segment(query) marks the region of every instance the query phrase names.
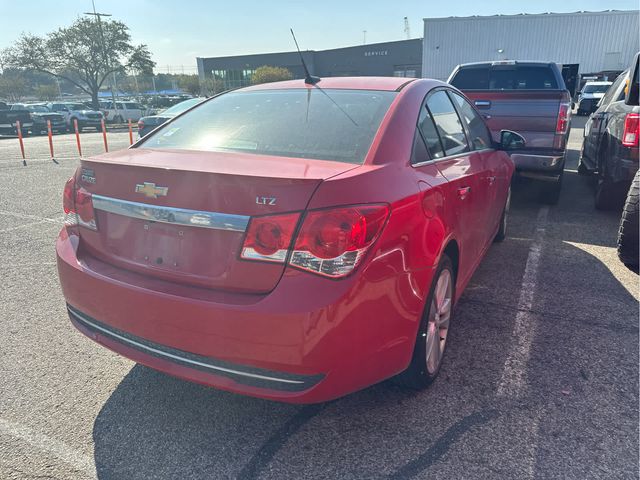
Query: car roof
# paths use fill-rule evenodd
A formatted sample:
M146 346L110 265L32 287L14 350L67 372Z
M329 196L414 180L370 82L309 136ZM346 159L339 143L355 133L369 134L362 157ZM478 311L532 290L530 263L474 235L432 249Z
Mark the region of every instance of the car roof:
M366 77L326 77L321 79L316 85L324 89L344 89L367 90L399 91L402 87L411 82L416 80L415 78L401 77ZM255 85L243 88L238 91L245 91L275 89L301 89L310 87L303 79L299 79Z
M495 60L497 61L492 61L472 62L460 64L459 63L458 68L478 67L489 66L512 65L532 65L547 66L554 65L554 62L544 61L535 61L507 60Z

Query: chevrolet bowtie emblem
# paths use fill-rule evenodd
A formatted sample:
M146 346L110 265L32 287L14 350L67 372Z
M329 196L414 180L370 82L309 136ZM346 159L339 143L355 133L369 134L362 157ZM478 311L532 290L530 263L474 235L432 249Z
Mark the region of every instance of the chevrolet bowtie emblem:
M150 198L156 198L159 196L166 196L168 191L168 187L160 187L155 185L157 184L150 182L145 182L142 184L136 184L135 189L135 193L141 193Z

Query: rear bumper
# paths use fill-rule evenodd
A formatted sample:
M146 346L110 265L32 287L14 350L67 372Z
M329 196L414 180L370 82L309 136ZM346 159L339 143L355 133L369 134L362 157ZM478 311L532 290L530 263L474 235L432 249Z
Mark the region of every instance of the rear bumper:
M550 152L520 152L511 154L511 158L515 165L517 172L522 176L544 179L555 179L559 177L564 167L565 152L561 151L552 151Z
M400 256L397 265L389 265L389 255L376 264L375 259L358 275L335 281L297 271L285 273L275 290L266 295L237 294L175 284L119 269L78 252L79 239L64 228L56 243L59 276L72 321L80 331L99 343L137 362L178 377L217 388L258 397L295 403L314 403L334 399L388 378L402 371L409 363L424 299L416 294L415 283L429 284L432 273L430 269L420 273L420 279L402 271Z

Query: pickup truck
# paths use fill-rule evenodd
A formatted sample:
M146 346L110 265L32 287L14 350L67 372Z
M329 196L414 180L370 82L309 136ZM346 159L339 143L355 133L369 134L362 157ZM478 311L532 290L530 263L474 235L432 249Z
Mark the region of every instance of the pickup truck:
M11 135L17 133L16 128L16 121L20 121L21 127L21 132L23 136L26 136L33 125L32 118L29 111L25 109L12 109L11 106L3 102L0 102L0 134L7 134Z
M464 64L457 66L450 75L448 82L459 89L473 102L491 130L494 141L499 142L501 130L516 131L525 138L527 148L511 154L518 175L541 181L541 201L551 204L557 203L560 195L571 116L571 96L565 85L559 68L555 63L545 62L498 61Z

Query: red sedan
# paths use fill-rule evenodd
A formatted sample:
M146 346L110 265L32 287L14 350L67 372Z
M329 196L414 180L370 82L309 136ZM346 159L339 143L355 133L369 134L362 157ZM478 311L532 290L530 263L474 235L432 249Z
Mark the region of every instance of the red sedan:
M513 165L504 149L523 147L523 138L504 130L501 144L495 144L477 111L457 89L433 79L368 78L326 78L314 86L298 80L249 87L211 98L160 127L131 148L83 160L64 190L65 225L56 242L58 271L71 321L85 335L130 359L176 376L229 391L288 402L307 403L331 400L397 375L409 386L421 388L432 382L440 369L455 303L492 242L504 238Z

